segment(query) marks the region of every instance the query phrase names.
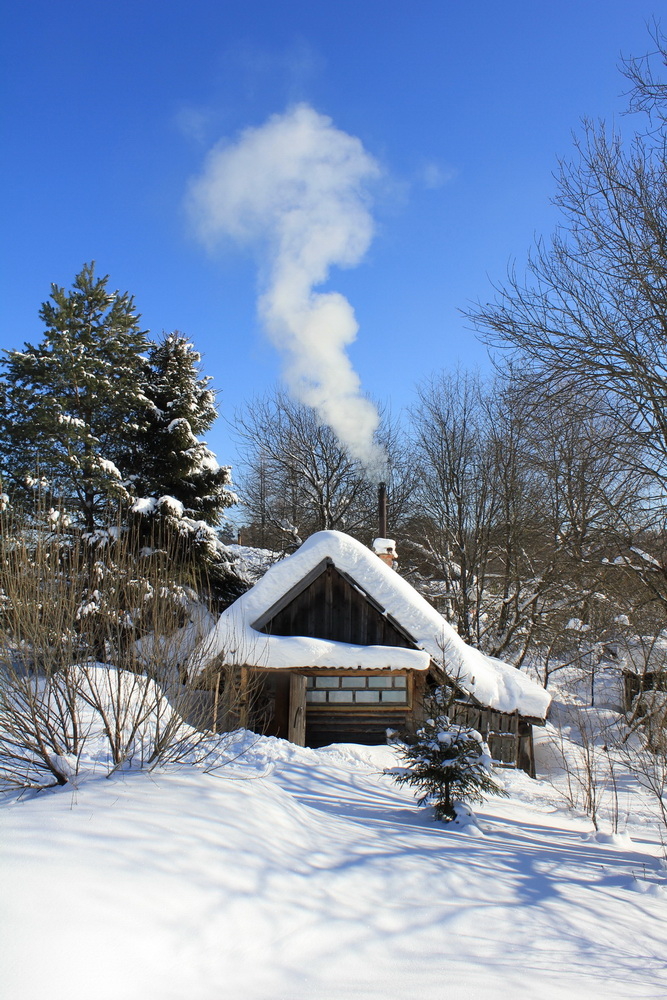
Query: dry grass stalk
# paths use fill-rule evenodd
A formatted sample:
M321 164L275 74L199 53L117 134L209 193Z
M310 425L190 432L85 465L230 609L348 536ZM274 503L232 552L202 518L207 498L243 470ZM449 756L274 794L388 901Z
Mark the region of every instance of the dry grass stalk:
M182 668L202 634L213 618L198 596L202 589L192 571L189 579L173 579L169 570L177 561L164 549L137 556L127 536L116 530L93 542L70 530L65 519L53 515L18 520L5 510L2 515L0 547L0 786L40 789L72 781L91 754L107 774L123 766L155 767L161 764L218 759L226 746L225 721L240 714L228 703L215 719L217 733L213 733L209 700L193 680L185 680ZM223 699L229 702L234 686L229 684Z

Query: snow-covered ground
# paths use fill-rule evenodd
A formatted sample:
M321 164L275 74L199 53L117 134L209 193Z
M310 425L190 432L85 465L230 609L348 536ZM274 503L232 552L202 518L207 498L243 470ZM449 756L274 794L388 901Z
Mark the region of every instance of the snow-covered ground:
M247 734L228 750L227 764L209 772L190 766L83 777L77 790L69 786L6 805L0 812L1 869L0 995L7 1000L211 1000L387 1000L457 998L660 998L667 996L667 875L649 802L627 778L621 835L595 834L589 818L568 809L553 782L502 771L510 796L476 808L476 822L453 828L435 822L429 809L418 809L411 789L397 787L382 770L395 764L395 750L341 745L317 751ZM543 741L539 757L547 762L551 750Z

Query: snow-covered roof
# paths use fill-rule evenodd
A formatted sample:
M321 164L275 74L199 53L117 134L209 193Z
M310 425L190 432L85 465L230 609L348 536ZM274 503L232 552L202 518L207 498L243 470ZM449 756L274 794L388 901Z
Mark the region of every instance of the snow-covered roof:
M663 633L657 636L636 637L626 640L619 651L619 659L624 669L637 675L641 675L646 672L653 673L659 673L667 670L667 634Z
M199 651L199 664L202 668L221 655L224 662L273 669L321 667L428 670L431 659L441 666L458 687L484 705L502 712L518 711L525 716L545 718L551 696L541 687L511 665L490 657L467 645L438 612L405 580L360 542L341 532L324 530L313 535L293 554L271 567L262 578L223 613ZM252 626L326 558L351 579L400 624L416 643L417 650L391 646L363 646L299 636L268 636Z

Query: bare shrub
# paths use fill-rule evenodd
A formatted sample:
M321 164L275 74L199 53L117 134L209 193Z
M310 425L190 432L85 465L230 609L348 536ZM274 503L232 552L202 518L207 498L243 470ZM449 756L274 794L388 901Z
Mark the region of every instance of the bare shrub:
M226 736L211 730L208 707L181 669L214 619L198 595L202 589L195 577L175 579L170 576L170 552L147 548L139 558L122 531L109 531L92 540L73 531L55 511L26 521L3 511L0 546L0 786L38 789L71 782L85 763L110 773L123 766L153 767L169 762L206 760L223 752Z
M660 819L663 833L663 847L667 848L667 741L664 741L660 747L653 749L644 747L633 755L630 766L640 785L650 793Z
M609 812L613 833L618 831L619 813L617 777L608 748L612 734L607 720L599 712L570 704L561 718L554 721L557 727L552 740L552 751L563 774L563 784L558 788L571 809L580 809L590 817L595 830L599 829L600 816L603 808Z

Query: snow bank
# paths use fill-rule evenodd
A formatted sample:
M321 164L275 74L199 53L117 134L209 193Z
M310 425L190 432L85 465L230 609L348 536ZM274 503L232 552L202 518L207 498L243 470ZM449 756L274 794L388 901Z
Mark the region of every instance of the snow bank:
M434 823L431 810L417 808L413 789L401 788L381 771L398 763L393 748L340 745L317 751L269 738L240 734L226 765L211 771L188 766L88 780L76 791L70 788L34 796L0 810L2 997L26 1000L312 1000L424 1000L547 997L551 1000L657 1000L667 995L667 905L657 829L644 823L640 793L634 794L630 831L635 842L584 840L591 822L553 804L553 789L518 772L503 772L511 798L490 798L467 826Z
M361 543L342 532L327 531L314 534L292 555L271 567L258 583L225 611L199 651L201 668L222 654L226 662L259 666L265 669L312 666L375 669L404 669L427 670L432 658L461 689L484 705L502 712L519 711L522 715L545 718L551 695L518 670L467 645L437 611L408 583ZM321 562L327 558L351 578L411 635L419 649L409 650L391 646L361 647L303 637L267 636L253 628L253 624Z

